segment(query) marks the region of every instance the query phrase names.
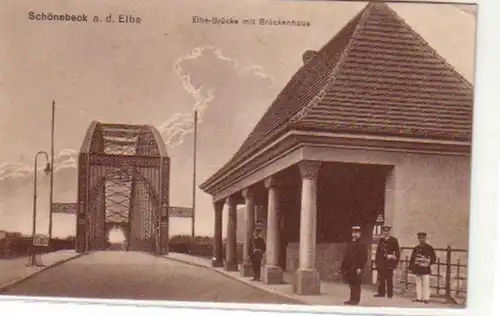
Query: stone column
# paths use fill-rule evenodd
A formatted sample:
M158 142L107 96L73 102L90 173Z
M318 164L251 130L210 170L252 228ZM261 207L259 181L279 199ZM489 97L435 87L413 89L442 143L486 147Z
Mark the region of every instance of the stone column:
M279 264L280 244L280 235L279 200L279 192L275 177L270 177L265 180L265 186L268 190L268 210L267 219L266 264L264 268L263 281L266 284L279 284L283 283L283 272Z
M299 167L302 178L301 209L300 224L299 266L295 273L294 289L294 293L302 295L316 295L320 294L320 281L319 274L315 267L316 236L317 204L317 177L319 168L321 163L316 161L303 161L299 163Z
M237 218L237 206L233 197L229 197L225 200L228 207L227 235L226 244L226 265L225 269L228 271L237 271L238 267L237 262L237 242L236 238Z
M215 212L214 221L214 237L213 252L212 267L223 267L223 252L222 229L222 219L223 209L224 203L214 203L214 214Z
M248 188L244 190L243 189L242 194L245 199L246 204L245 215L245 230L243 252L243 262L241 268L240 273L242 277L253 277L252 263L250 259L253 235L255 219L255 202L253 192Z

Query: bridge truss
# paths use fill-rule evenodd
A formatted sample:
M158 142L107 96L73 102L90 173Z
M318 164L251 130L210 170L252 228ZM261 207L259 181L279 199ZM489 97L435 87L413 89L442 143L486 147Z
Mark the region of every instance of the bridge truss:
M108 245L108 235L111 228L118 227L124 231L128 250L153 252L157 254L164 254L168 253L169 187L170 161L163 141L159 133L154 127L147 125L108 124L99 122L92 122L87 131L78 158L78 194L76 251L81 252L106 249Z

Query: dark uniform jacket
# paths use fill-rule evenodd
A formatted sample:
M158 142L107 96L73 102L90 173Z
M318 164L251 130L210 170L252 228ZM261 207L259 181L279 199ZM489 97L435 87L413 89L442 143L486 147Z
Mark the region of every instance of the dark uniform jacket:
M353 241L348 244L344 258L341 265L341 271L344 275L347 280L351 279L354 276L356 276L356 271L358 268L362 270L365 268L366 263L368 259L368 250L366 245L361 242L362 241L356 240L358 241Z
M400 248L398 240L394 237L390 236L386 239L382 236L378 242L375 258L375 261L377 269L387 269L392 270L396 269L400 259ZM394 259L388 259L387 256L391 254L397 257Z
M262 255L265 251L266 253L266 245L264 239L261 237L254 238L252 239L251 256L251 257L256 256L262 257ZM255 250L260 250L260 252L256 253Z
M409 266L409 270L413 273L417 275L426 275L431 274L431 265L436 263L436 254L434 248L428 244L425 243L421 245L417 245L413 250L410 259ZM418 264L419 258L425 258L430 259L430 265L428 266L422 266Z

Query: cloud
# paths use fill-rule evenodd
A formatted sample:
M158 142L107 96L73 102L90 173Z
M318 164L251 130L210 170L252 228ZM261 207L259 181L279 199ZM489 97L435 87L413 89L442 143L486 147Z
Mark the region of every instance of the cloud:
M198 123L202 123L203 115L208 108L209 104L215 100L215 82L222 79L213 78L218 74L222 77L218 72L225 66L234 74L238 76L245 75L250 75L260 79L267 80L270 84L274 84L274 78L265 72L264 68L259 65L246 65L242 64L236 59L224 55L221 49L208 45L195 48L189 52L177 58L173 65L173 69L179 78L181 82L185 92L192 96L194 100L192 110L188 112L174 114L169 118L157 126L166 144L171 147L175 147L181 145L185 136L193 131L194 127L194 110L198 110ZM0 166L0 181L8 179L20 179L29 177L33 175L33 166L28 164L18 163L2 163ZM78 151L73 149L62 149L54 159L54 170L55 172L65 169L72 168L76 168L77 162ZM207 76L207 68L190 67L186 64L196 60L202 60L202 64L213 68ZM40 163L39 173L43 171L44 163ZM216 61L223 64L221 67L214 67ZM200 82L199 83L192 79L196 76Z
M64 149L55 157L54 162L54 171L56 172L60 170L71 168L76 168L77 162L78 151L71 149Z
M0 166L0 181L8 179L21 179L33 176L34 166L32 165L21 163L2 163ZM75 168L76 166L77 157L78 151L71 149L64 149L54 157L54 171L57 172L57 171L69 168ZM45 167L45 161L43 161L39 158L37 169L38 169L38 172L42 172Z
M0 164L0 181L5 179L12 178L23 178L28 176L32 174L32 170L31 169L28 165L20 163L4 163Z
M166 121L162 123L158 128L160 132L165 143L173 147L177 146L181 144L185 135L192 131L194 127L194 119L192 113L175 113Z
M184 90L195 99L192 111L184 113L176 113L170 117L167 121L163 122L158 128L164 139L166 144L171 147L175 147L183 143L184 136L194 131L194 110L198 111L198 123L202 123L203 116L209 105L215 98L213 83L203 82L197 85L193 82L194 72L189 70L185 67L185 63L191 61L203 58L207 58L206 64L213 63L214 60L228 64L231 69L238 75L249 74L264 79L268 80L271 84L274 83L274 78L265 72L263 67L259 65L242 65L238 60L224 55L221 49L216 47L205 45L207 46L196 47L190 52L179 57L173 65L173 69L181 81ZM214 82L216 78L212 78Z

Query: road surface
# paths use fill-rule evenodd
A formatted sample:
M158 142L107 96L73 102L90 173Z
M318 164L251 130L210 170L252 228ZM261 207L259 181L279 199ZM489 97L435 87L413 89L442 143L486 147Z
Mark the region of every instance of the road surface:
M109 251L92 253L50 269L6 291L2 295L57 296L58 297L121 299L167 300L186 301L255 303L298 304L294 301L259 290L205 268L197 267L142 253L132 252Z

